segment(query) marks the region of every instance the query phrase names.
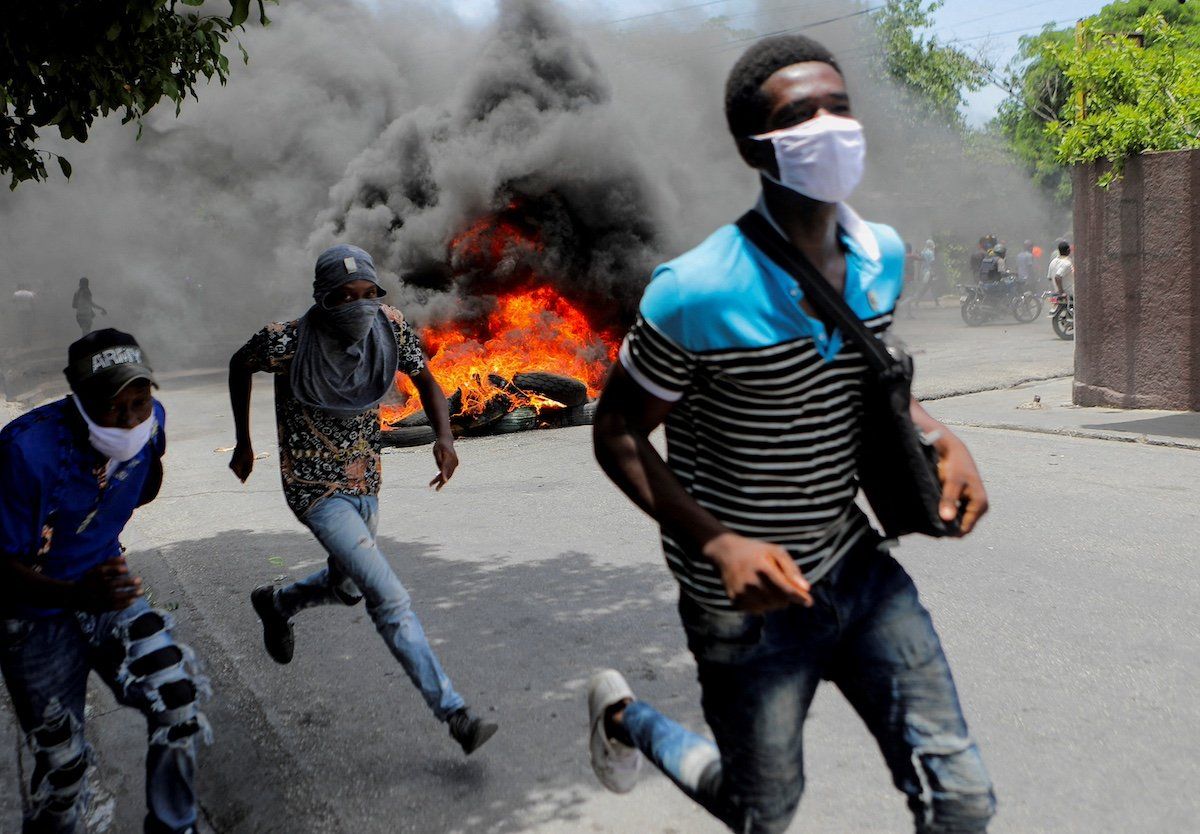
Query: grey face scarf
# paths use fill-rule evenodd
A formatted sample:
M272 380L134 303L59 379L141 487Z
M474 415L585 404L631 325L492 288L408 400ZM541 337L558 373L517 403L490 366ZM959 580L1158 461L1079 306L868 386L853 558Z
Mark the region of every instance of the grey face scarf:
M314 283L314 305L299 322L297 348L289 373L293 395L302 403L340 417L356 416L377 406L391 390L398 367L398 349L392 325L382 310L380 299L366 299L328 308L322 304L330 292L351 281L364 279L376 282L374 265L369 255L357 247L340 245L329 248L318 258Z
M354 344L363 340L371 330L376 319L380 314L382 302L376 298L346 303L332 308L322 309L321 314L326 324L349 344Z

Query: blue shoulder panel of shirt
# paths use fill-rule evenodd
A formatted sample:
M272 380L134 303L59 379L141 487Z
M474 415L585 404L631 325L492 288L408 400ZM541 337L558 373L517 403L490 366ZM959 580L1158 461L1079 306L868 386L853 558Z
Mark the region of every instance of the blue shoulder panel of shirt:
M812 338L826 357L836 355L841 345L840 333L827 334L823 324L805 313L798 303L803 296L793 278L752 245L734 224L722 227L694 249L657 268L641 302L641 316L683 349L694 353L767 347L807 337ZM892 312L903 287L905 247L895 230L885 225L865 222L877 245L878 257L871 257L862 241L842 232L847 251L846 299L852 310L865 321Z
M114 472L102 506L95 505L96 485L89 458L79 452L80 439L72 434L68 420L75 406L66 398L23 414L0 430L0 505L0 554L28 558L51 514L60 514L61 535L56 535L50 555L62 559L63 574L74 574L71 562L87 563L106 556L102 551L113 546L136 506L149 469L145 462L166 452L165 409L156 399L153 405L159 428L146 448ZM70 522L87 516L93 507L101 510L85 531L73 529Z

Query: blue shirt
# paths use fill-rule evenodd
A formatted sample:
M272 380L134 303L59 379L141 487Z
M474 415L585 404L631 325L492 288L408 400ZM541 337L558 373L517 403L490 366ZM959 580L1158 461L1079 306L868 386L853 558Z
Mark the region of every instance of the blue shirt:
M0 558L15 559L53 579L73 582L98 565L121 554L119 536L142 500L152 461L165 453L165 411L157 400L152 404L158 424L150 442L132 459L120 465L108 477L104 461L90 446L86 427L69 397L24 414L0 430ZM19 616L42 616L54 612L21 607Z
M722 227L695 249L658 268L644 295L637 320L621 347L620 362L632 378L651 395L676 404L667 418L668 466L692 497L734 532L785 547L811 581L818 581L843 555L873 536L866 516L855 504L861 409L867 366L859 348L802 309L803 293L796 281L749 242L735 225ZM837 226L846 257L845 301L875 334L886 330L903 284L905 248L893 228L864 222L846 206L840 206ZM684 590L697 602L716 609L731 606L713 563L663 530L664 557Z
M835 358L843 344L841 332L829 333L823 322L808 315L800 305L804 294L792 276L756 249L733 224L718 229L698 247L656 269L640 303L640 316L677 346L690 353L739 348L763 348L802 338L812 339L819 353L827 360ZM864 322L892 312L903 288L905 252L901 237L889 226L864 221L845 204L839 205L838 231L846 253L845 301ZM682 393L652 385L649 392L669 401L678 400ZM761 201L758 210L770 219ZM637 379L636 364L631 371Z

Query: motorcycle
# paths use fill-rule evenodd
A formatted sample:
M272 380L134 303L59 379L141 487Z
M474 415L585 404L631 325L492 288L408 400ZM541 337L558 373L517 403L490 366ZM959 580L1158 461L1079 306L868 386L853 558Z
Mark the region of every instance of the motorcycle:
M1041 314L1043 307L1042 297L1028 290L1027 282L1010 273L993 282L984 282L974 286L959 284L962 320L969 326L979 326L995 319L1010 316L1022 324L1034 322Z
M1048 316L1051 320L1053 329L1058 338L1068 341L1073 341L1075 337L1074 330L1074 298L1068 293L1051 290L1044 293L1043 297L1049 299L1049 309Z

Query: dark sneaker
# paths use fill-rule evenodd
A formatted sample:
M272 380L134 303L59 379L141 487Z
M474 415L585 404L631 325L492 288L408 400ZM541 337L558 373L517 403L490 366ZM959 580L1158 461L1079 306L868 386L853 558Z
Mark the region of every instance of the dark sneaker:
M460 744L465 754L470 755L489 740L498 731L498 725L471 716L467 709L463 708L451 714L447 720L450 734L454 740Z
M262 622L264 645L269 655L279 664L287 664L292 660L294 651L294 635L292 625L278 609L275 599L275 590L273 586L265 585L254 589L251 594L252 605Z

